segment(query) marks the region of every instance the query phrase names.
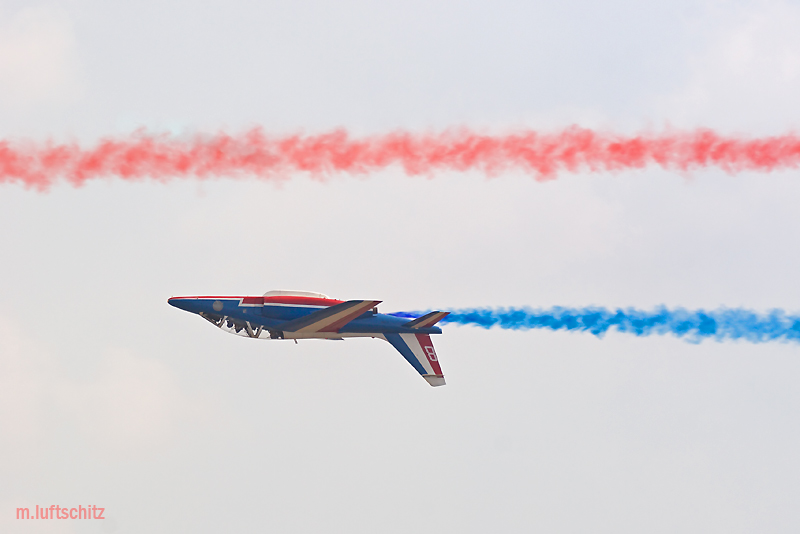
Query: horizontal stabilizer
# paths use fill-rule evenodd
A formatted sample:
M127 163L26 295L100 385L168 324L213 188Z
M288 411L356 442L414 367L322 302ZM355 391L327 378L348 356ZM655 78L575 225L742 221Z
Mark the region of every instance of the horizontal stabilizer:
M282 331L310 333L319 332L336 332L345 325L376 306L382 301L362 300L352 300L323 309L287 322L278 326Z
M451 312L433 311L423 316L403 324L404 327L409 328L426 328L432 326L447 316Z

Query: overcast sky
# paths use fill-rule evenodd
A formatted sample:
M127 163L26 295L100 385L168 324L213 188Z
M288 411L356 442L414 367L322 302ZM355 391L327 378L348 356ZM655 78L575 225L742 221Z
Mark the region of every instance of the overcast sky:
M543 184L517 171L488 179L479 173L447 173L411 178L392 168L370 176L335 175L322 182L298 173L277 185L251 179L126 183L112 179L40 193L15 185L0 185L0 531L28 532L553 533L797 532L800 527L800 388L800 345L707 341L695 345L672 338L534 331L517 332L448 326L434 339L448 386L432 389L388 344L374 340L271 342L233 337L166 303L169 296L205 294L257 295L282 287L318 291L339 299L382 299L381 311L489 306L670 306L800 310L800 176L797 171L730 176L716 169L677 174L654 169L615 173L569 174ZM359 134L466 126L492 132L584 126L627 133L704 126L729 134L769 135L800 127L800 2L471 1L277 2L140 0L135 2L64 1L0 3L0 139L92 140L145 128L160 132L239 132L257 125L272 133L320 132L340 126ZM106 507L105 521L17 521L14 508L55 505Z

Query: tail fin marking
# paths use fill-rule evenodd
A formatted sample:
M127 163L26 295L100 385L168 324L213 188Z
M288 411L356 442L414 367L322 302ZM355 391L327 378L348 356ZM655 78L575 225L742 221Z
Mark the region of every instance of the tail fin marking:
M429 335L427 334L390 334L388 333L383 335L423 377L433 386L445 385L443 374L436 353Z

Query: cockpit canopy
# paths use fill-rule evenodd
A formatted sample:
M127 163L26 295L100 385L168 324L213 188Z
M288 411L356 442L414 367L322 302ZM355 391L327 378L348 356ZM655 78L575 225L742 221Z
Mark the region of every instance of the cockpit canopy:
M307 297L311 298L330 299L330 297L324 294L315 292L294 290L273 290L267 292L262 296L266 297L289 296Z

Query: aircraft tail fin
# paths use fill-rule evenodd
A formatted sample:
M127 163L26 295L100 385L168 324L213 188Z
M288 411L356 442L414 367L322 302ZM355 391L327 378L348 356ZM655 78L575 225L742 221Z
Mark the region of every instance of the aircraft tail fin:
M383 335L422 376L432 387L441 386L446 384L438 359L431 340L429 334L400 334L388 333Z
M404 324L403 325L404 327L417 329L431 327L451 313L450 312L434 311Z

